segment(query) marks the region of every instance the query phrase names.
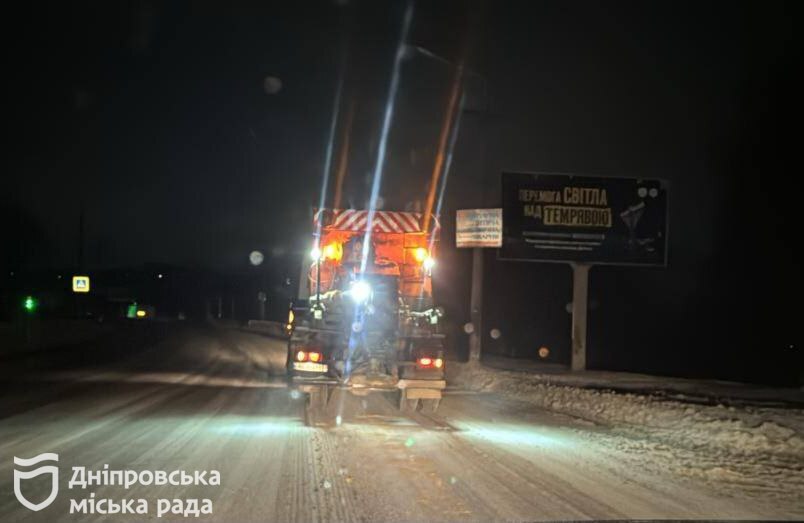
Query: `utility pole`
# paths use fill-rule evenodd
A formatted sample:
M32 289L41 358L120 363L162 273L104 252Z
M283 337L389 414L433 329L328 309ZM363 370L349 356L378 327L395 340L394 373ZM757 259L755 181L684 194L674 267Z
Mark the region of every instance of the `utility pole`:
M85 213L84 202L82 201L80 205L79 218L78 245L77 259L78 271L81 274L85 274L84 265L84 254L85 232ZM85 316L86 301L84 297L77 293L73 293L73 295L75 310L80 318Z
M476 247L472 249L473 264L472 262L472 280L470 304L470 318L473 329L470 335L469 346L469 359L470 363L479 363L481 351L482 339L482 299L483 287L482 283L483 277L483 248Z
M572 330L571 337L572 341L571 368L574 371L579 371L586 370L587 313L588 297L588 279L590 264L582 263L571 263L573 274L572 326Z
M83 274L84 270L84 254L85 232L85 215L83 201L80 208L79 219L78 244L78 258L77 263L79 272Z

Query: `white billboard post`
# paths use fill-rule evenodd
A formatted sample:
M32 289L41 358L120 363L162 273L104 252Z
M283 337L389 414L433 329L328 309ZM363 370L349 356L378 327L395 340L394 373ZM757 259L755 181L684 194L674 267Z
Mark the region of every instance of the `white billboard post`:
M482 340L482 291L483 269L483 248L500 248L502 244L502 208L495 209L472 209L458 210L456 216L456 248L473 248L472 283L471 287L470 310L471 328L470 335L469 358L470 363L477 363L480 359Z

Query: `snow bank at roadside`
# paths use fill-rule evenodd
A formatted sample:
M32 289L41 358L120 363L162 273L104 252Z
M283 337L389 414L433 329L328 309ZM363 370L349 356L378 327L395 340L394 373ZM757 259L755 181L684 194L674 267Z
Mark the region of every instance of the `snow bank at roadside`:
M451 383L471 390L496 393L533 404L545 409L583 419L608 428L610 432L629 436L616 442L619 450L642 453L649 452L660 460L664 456L662 467L669 468L680 474L733 485L765 495L787 496L804 491L804 410L794 409L712 406L693 404L642 394L622 393L546 383L542 376L494 369L477 365L453 363L450 370Z

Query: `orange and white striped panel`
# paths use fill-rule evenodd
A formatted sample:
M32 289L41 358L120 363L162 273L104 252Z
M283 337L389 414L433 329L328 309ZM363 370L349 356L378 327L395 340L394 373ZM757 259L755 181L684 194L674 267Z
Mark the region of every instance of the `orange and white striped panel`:
M390 233L411 233L420 231L421 213L390 211L375 211L372 220L372 231ZM342 209L332 210L333 216L332 224L325 228L330 229L352 231L366 231L370 211L364 210ZM316 212L314 220L316 224L321 212Z

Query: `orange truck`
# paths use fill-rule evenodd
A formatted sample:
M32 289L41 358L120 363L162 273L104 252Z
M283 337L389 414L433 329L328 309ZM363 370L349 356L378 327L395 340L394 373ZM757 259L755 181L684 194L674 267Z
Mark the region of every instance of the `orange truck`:
M439 331L439 322L444 310L434 304L432 292L432 275L435 265L439 229L437 220L429 233L421 230L421 214L409 212L324 209L315 212L312 250L302 269L303 278L298 299L294 303L289 314L288 373L292 387L307 395L306 419L325 419L334 393L347 392L358 396L374 393L397 394L400 409L436 411L445 386L443 336Z

